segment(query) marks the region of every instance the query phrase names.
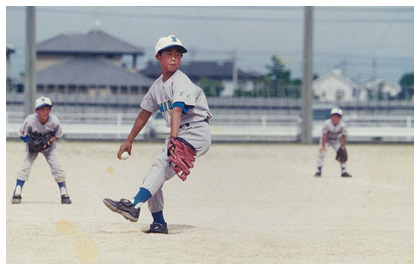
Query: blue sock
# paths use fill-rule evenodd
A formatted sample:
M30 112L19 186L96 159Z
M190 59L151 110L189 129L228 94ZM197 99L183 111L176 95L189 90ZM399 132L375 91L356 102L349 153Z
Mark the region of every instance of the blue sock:
M155 223L159 223L163 225L165 225L166 222L165 221L163 215L163 210L155 213L152 213L153 221Z
M26 182L18 179L17 180L16 186L17 185L18 185L22 187L23 187L24 183Z
M319 167L318 168L318 172L322 172L322 166L321 166Z
M16 184L16 185L13 195L17 194L16 193L16 189L18 189L18 194L20 194L22 189L25 182L26 181L24 181L17 179Z
M148 190L144 188L140 188L139 192L138 192L134 198L133 206L134 205L135 207L138 203L143 202L143 203L147 201L150 197L151 199L151 194Z
M65 189L66 185L65 182L60 182L62 183L57 183L59 187L60 188L64 187Z
M59 187L60 191L61 196L62 195L66 195L67 193L66 183L64 182L60 182L62 183L57 183Z

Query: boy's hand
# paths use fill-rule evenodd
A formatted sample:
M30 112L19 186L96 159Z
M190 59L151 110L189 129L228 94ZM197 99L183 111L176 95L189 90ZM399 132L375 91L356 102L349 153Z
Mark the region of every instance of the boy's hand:
M121 157L122 153L127 152L128 152L130 156L131 155L132 143L130 141L126 140L122 145L121 143L119 150L117 154L117 158L121 160Z

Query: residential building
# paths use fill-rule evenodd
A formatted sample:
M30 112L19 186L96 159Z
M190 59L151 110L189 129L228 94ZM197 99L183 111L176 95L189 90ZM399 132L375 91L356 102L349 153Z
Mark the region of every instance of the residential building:
M360 91L361 95L361 99L366 100L381 100L396 99L401 91L401 86L392 82L382 79L377 78L370 81L362 85Z
M86 94L90 96L105 96L118 93L124 95L144 95L154 81L149 78L136 72L137 66L137 57L144 55L143 49L116 38L98 29L94 29L86 33L64 33L38 43L36 45L37 58L36 63L36 70L37 92L40 94L50 94L55 93L67 95L71 93ZM122 62L123 56L132 56L131 67L125 67Z
M360 87L357 83L346 77L342 74L340 69L334 69L321 76L312 82L313 93L315 100L322 102L337 102L354 101L359 99Z

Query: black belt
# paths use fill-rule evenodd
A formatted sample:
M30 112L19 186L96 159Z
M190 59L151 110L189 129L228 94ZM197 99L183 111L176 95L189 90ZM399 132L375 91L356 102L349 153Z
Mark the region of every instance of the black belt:
M193 123L206 122L208 124L209 124L209 120L207 118L201 121L196 122L188 123L185 124L180 126L180 128L181 128L185 126L187 127L191 126L189 125Z

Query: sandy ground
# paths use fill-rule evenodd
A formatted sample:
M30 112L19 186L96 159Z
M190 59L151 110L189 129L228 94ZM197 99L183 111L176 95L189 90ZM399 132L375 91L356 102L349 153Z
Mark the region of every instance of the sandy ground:
M350 179L341 178L338 164L334 159L332 149L328 151L323 177L314 179L317 145L276 145L214 144L207 155L200 158L186 183L175 177L164 185L166 207L164 212L169 230L169 235L150 235L145 233L152 219L147 207L142 212L138 223L132 223L107 209L101 201L106 197L116 199L134 196L161 144L149 143L135 143L132 157L123 162L115 158L119 143L58 142L60 161L67 174L67 184L73 205L60 205L59 190L52 177L45 159L41 156L35 161L29 181L24 185L21 205L12 205L10 201L15 183L15 176L23 156L23 143L9 140L6 144L6 187L5 191L6 217L6 263L184 263L280 263L284 264L333 263L343 264L352 263L414 264L414 145L348 145L349 157L348 171L355 176Z

